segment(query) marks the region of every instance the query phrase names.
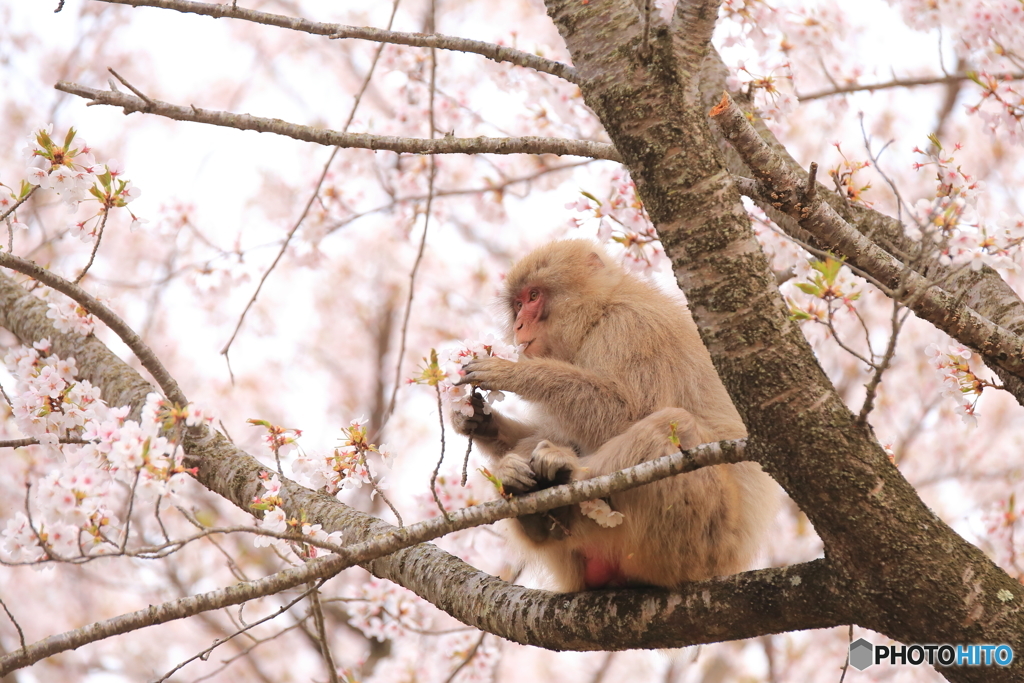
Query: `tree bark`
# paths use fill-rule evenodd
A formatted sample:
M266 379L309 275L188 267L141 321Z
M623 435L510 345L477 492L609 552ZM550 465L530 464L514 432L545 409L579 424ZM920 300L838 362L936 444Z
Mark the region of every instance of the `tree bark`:
M578 72L585 101L599 117L624 160L658 231L712 358L748 428L755 457L808 516L823 541L827 562L842 577L857 623L905 643L1008 643L1019 653L1024 646L1023 587L929 511L867 430L857 423L824 374L798 328L787 317L786 307L756 240L702 106L697 84L719 4L712 0L679 0L670 27L653 21L649 45L643 45L643 18L629 0L581 3L570 0L548 0L548 9L567 45ZM944 668L943 674L955 681L1018 681L1024 673L1024 660L1017 658L1010 667Z

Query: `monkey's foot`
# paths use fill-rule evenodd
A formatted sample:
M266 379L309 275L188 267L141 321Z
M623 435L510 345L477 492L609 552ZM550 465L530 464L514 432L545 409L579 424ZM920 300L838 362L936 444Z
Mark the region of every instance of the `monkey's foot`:
M567 447L554 445L550 441L542 440L537 445L531 454L530 465L541 488L569 483L578 468L578 459L575 451Z
M514 453L507 453L493 469L493 475L502 482L503 487L508 493L520 494L536 490L536 479L529 461L521 455Z

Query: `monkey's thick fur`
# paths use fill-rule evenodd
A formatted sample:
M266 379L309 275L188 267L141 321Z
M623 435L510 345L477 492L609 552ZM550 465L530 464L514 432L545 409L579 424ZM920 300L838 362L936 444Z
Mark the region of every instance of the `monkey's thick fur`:
M682 447L746 436L745 428L716 372L688 311L682 304L650 284L624 271L593 243L576 240L551 243L530 253L513 267L506 278L503 299L509 318L509 338L527 347L518 363L490 357L469 363L463 380L483 388L514 392L534 406L534 417L528 424L499 414L452 415L455 430L473 435L507 489L519 493L621 469L671 453L670 424L675 423ZM777 508L777 487L755 462L705 468L611 496L611 507L625 516L622 525L606 529L580 513L578 505L510 523L510 540L527 563L542 565L551 577L550 588L566 592L598 587L636 584L672 588L684 583L748 569Z

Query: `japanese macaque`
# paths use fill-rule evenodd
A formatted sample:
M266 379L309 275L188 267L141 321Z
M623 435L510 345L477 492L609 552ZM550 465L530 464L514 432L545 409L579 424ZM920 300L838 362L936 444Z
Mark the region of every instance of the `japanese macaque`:
M746 436L744 426L714 368L688 311L680 302L617 266L595 243L563 240L535 250L515 265L506 278L502 300L509 319L508 335L523 348L519 362L490 357L468 362L461 383L515 393L532 405L535 414L528 423L494 412L485 415L478 400L473 415L452 414L453 428L473 439L492 462L492 471L510 493L523 493L615 471L672 453L670 435L673 423L683 448ZM761 537L775 515L777 487L755 462L708 467L611 496L609 505L625 517L619 526L605 527L583 515L578 505L521 518L511 525L513 542L528 563L539 564L551 575L550 589L566 591L633 585L676 587L683 583L743 571L754 560Z

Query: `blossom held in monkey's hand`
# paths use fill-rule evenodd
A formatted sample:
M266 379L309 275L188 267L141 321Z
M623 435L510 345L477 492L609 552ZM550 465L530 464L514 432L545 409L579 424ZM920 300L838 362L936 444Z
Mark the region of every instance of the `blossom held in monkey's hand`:
M455 385L463 373L463 366L470 361L480 358L493 357L514 361L518 360L519 348L503 342L488 334L480 341L464 340L458 347L441 352L439 360L445 372L444 378L439 384L443 399L453 412L459 412L468 417L474 416L474 409L472 399L474 388L470 385ZM490 414L492 403L503 400L504 394L499 391L488 391L483 397L483 414Z

